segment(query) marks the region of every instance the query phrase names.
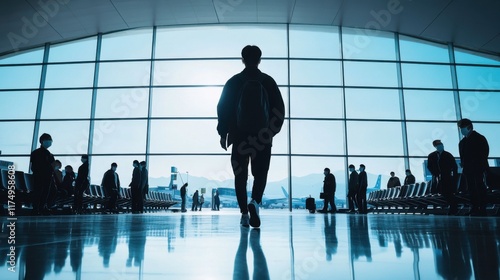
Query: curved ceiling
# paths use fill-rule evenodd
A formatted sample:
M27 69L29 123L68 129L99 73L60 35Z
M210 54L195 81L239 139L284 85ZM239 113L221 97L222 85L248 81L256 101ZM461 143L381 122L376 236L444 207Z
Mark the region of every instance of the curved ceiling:
M139 27L194 24L245 23L282 23L332 25L390 31L443 43L452 42L457 46L498 55L500 54L500 1L494 0L302 0L2 0L0 12L0 54L5 54L42 45L48 42L58 42L103 33Z

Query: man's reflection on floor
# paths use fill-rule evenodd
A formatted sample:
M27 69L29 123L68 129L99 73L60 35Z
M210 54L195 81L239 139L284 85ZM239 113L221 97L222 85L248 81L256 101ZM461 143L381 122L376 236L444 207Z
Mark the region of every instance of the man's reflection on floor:
M82 221L77 219L77 217L75 217L72 222L71 232L70 251L70 260L72 271L79 275L82 263L83 256L83 252L84 238L85 237L84 232L82 229Z
M129 255L125 265L131 268L132 264L137 267L140 267L144 258L146 239L146 228L144 222L144 216L138 215L132 215L130 223L129 234L128 246L129 250Z
M62 220L55 223L56 227L54 233L55 233L55 237L58 242L54 245L55 249L54 264L54 272L57 274L61 272L65 265L69 250L70 242L71 226L67 226L68 223L64 223Z
M361 257L366 257L367 261L371 262L372 258L371 249L368 230L368 220L366 215L349 215L349 225L351 248L351 256L355 261Z
M100 224L99 233L100 233L98 246L98 250L99 254L103 259L103 266L108 269L111 255L115 252L117 245L117 240L118 228L117 224L118 216L116 215L111 215L104 217L100 220Z
M324 217L324 230L326 258L327 262L332 260L332 256L337 253L338 245L338 241L336 233L336 216L334 215L325 214Z
M19 279L33 280L44 279L46 273L50 273L52 265L54 253L53 240L53 223L40 223L36 221L32 221L27 227L29 233L26 244L31 244L24 249L22 257L25 264L25 272L24 277Z
M432 244L434 248L434 255L437 273L445 279L471 279L472 271L470 261L471 256L470 255L468 236L461 224L461 220L452 218L444 220L434 221L434 228L438 229L433 236ZM446 230L440 230L443 226Z
M270 279L267 263L264 253L260 244L260 234L261 234L259 229L249 229L244 227L240 227L240 240L236 254L235 258L233 276L233 280L245 280L250 279L247 260L247 252L248 244L249 242L253 253L253 269L254 267L253 275L253 279L258 280L265 280Z
M499 239L495 232L496 222L493 225L491 220L482 220L471 227L468 232L471 255L472 263L474 270L474 275L475 279L500 279L499 270L499 258L497 248Z

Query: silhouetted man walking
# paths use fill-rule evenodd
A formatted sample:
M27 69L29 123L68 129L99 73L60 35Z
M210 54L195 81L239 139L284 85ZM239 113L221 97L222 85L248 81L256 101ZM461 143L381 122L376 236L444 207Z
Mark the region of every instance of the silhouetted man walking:
M258 47L248 45L242 49L242 60L245 65L245 69L228 80L225 85L217 107L218 117L218 123L217 130L220 136L221 147L226 150L228 146L233 145L231 155L231 162L235 179L235 186L236 194L241 214L241 225L246 227L250 226L255 227L260 227L259 208L266 184L271 155L272 139L280 131L284 121L284 103L279 89L274 79L258 69L262 53ZM247 205L247 192L246 188L248 176L248 165L251 161L251 169L254 179L251 202Z

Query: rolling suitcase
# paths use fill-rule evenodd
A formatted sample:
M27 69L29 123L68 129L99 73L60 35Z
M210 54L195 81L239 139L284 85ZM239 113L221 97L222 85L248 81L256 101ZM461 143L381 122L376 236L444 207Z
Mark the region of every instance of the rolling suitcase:
M309 210L310 213L315 213L316 209L315 199L311 197L310 197L306 199L306 209Z

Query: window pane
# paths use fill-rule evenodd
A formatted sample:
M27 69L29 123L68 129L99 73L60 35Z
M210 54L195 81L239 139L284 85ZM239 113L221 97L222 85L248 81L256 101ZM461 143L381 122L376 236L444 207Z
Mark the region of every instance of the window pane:
M290 57L295 58L340 58L340 52L339 31L337 26L320 26L298 25L290 25L289 35L290 47Z
M409 156L426 156L435 150L432 144L433 141L437 139L441 140L446 150L457 157L459 156L458 151L459 134L456 123L421 123L407 122L407 128L408 142Z
M444 65L432 65L410 64L402 64L402 79L404 87L427 88L452 88L452 82L451 77L450 66Z
M396 156L403 156L403 147L401 123L399 122L377 122L347 121L347 141L348 153L351 155L378 155L387 156L391 155Z
M279 86L288 85L288 64L286 60L262 60L260 66L259 64L259 69L263 72L271 76L276 82ZM243 69L243 67L240 71L240 73Z
M500 89L500 83L497 78L500 77L500 68L488 67L457 66L456 69L457 69L458 85L461 89L487 90L489 89L496 90Z
M500 145L498 145L498 141L500 138L500 124L491 124L475 123L474 126L474 130L483 135L487 139L489 146L489 158L496 157L500 157Z
M428 173L427 169L425 165L425 160L428 158L425 156L426 157L413 158L409 158L410 169L412 173L416 178L416 182L424 182L429 180L431 178L426 177L426 172ZM398 174L398 177L400 177L400 180L405 177L404 169L402 173Z
M150 186L169 186L170 181L171 167L176 167L178 171L177 179L173 182L177 184L179 189L184 182L189 182L188 190L188 195L192 195L194 191L202 188L206 188L209 195L212 187L223 187L234 188L234 184L227 182L234 179L234 176L231 167L229 155L223 156L212 155L208 156L149 156L149 182Z
M221 148L219 142L219 136L216 130L217 122L214 120L152 120L151 125L151 147L150 151L153 153L219 153L224 152Z
M179 172L176 181L178 188L185 182L189 182L188 195L192 195L195 191L205 187L208 192L204 195L210 197L211 189L221 187L234 189L234 177L231 166L229 155L220 156L218 155L202 156L149 156L149 182L150 186L168 186L170 182L170 167L175 166ZM271 160L265 194L266 197L276 194L282 196L281 186L287 188L288 184L287 170L288 170L287 157L273 156ZM247 187L251 192L253 177L250 172ZM123 171L121 171L120 178L121 179ZM118 167L120 172L120 163ZM130 175L133 169L130 169ZM127 184L131 181L128 179ZM205 200L210 202L210 199Z
M359 165L363 163L366 167L367 176L368 180L368 188L374 188L377 182L378 176L381 176L380 187L382 189L387 189L387 183L390 177L390 172L393 171L400 180L402 182L404 182L405 174L405 170L406 170L403 158L394 158L360 157L349 157L348 160L348 165L351 164L355 165L357 171L359 174ZM412 171L416 178L417 182L419 182L421 177L416 174Z
M48 61L50 62L85 61L95 61L96 57L97 37L92 37L54 45L50 46L49 56Z
M243 70L244 66L240 60L205 60L195 61L188 60L184 61L159 61L155 62L154 73L154 85L214 85L216 86L225 84L229 78ZM286 61L272 60L263 60L259 67L261 71L270 75L275 79L278 84L287 84L287 65Z
M0 130L2 133L2 137L0 137L0 149L2 155L11 155L15 154L28 155L31 153L32 138L34 127L34 121L23 121L21 122L0 122Z
M380 119L401 119L399 96L398 90L380 90L358 89L345 89L346 106L347 110L346 115L347 118Z
M455 48L455 62L458 63L484 64L496 65L500 65L500 58L497 56L490 55L458 48Z
M154 73L154 85L224 85L227 80L235 74L240 72L243 70L243 66L240 61L236 60L213 60L211 61L204 60L200 61L159 61L155 62Z
M348 28L342 28L343 59L367 59L390 60L396 60L396 54L394 33L380 32L380 30L376 36L370 35L372 30Z
M145 153L146 149L147 121L143 120L122 120L116 121L106 120L104 121L95 121L94 127L93 144L93 154L104 154L123 153L127 154L140 153L138 154Z
M292 140L291 138L292 147L291 152L294 154L310 154L333 155L344 155L344 149L343 124L339 121L308 121L297 120L292 121L291 132Z
M343 115L343 109L342 90L338 88L297 88L293 87L291 90L291 108L290 112L292 117L307 118L341 118Z
M272 153L275 154L288 154L289 132L288 126L289 124L289 120L285 119L284 123L281 130L273 139Z
M461 91L460 94L460 104L462 111L462 115L467 118L478 121L500 121L500 112L499 108L500 100L500 92L490 92L492 91L484 92L477 91L473 92L465 92Z
M297 60L290 60L290 81L291 85L342 85L341 76L341 66L340 62L334 61L319 61Z
M12 162L14 165L16 170L25 172L29 173L30 163L30 157L28 156L24 156L26 157L4 157L1 159L5 161Z
M394 87L398 87L397 74L397 69L395 63L384 63L362 62L347 62L347 60L344 64L345 86L373 86Z
M152 111L152 116L157 117L216 117L217 113L216 108L222 91L222 87L204 87L200 88L196 87L197 88L156 88L153 90Z
M96 107L95 118L120 118L143 117L148 117L149 88L130 88L128 89L99 89L97 92Z
M151 58L152 44L152 28L146 29L136 29L108 34L102 36L102 42L100 60L106 60L131 59L147 59Z
M13 119L34 119L36 111L38 98L38 91L11 91L13 92L6 91L4 92L0 91L0 119L4 120Z
M448 48L446 45L434 43L432 42L418 39L401 35L400 38L400 52L402 61L414 61L437 62L442 62L446 63L449 62L449 57Z
M53 140L53 144L49 149L54 155L61 154L73 154L75 155L88 154L89 121L40 121L39 136L43 133L47 133L51 135Z
M409 120L455 120L456 118L454 95L452 91L436 91L414 90L404 90L404 98L406 117Z
M90 118L90 114L92 94L92 90L61 90L57 91L44 91L41 116L42 119L53 119L76 118Z
M47 72L45 84L45 88L61 88L84 87L92 87L94 79L94 73L95 63L87 63L83 64L69 64L47 65Z
M345 200L346 194L345 157L316 157L292 156L291 160L292 174L292 194L293 198L305 198L310 195L315 198L317 203L323 200L319 198L319 194L323 191L324 168L328 167L335 176L337 186L335 196L337 200Z
M101 185L103 177L105 172L110 169L111 163L117 163L117 168L116 172L119 176L120 182L121 187L128 188L129 184L131 183L131 179L133 171L133 161L137 160L141 161L145 159L145 155L135 156L100 156L94 155L91 157L90 172L91 184ZM151 173L149 173L149 178L151 178ZM150 183L150 186L155 186ZM82 163L76 165L77 167ZM75 166L72 167L75 169Z
M258 45L262 52L262 57L287 57L287 50L286 25L263 25L253 26L249 25L245 26L239 25L210 25L206 26L170 27L157 29L156 46L155 52L156 58L207 58L230 57L237 58L241 57L241 51L244 46L249 45Z
M28 89L39 88L40 84L41 70L41 66L4 66L0 68L0 89Z
M38 48L40 49L35 49L19 52L13 52L15 53L5 55L0 57L0 65L5 64L15 64L38 63L43 63L44 48Z
M100 63L99 68L99 78L98 83L100 87L111 86L148 86L150 82L150 62L119 62L115 63Z

